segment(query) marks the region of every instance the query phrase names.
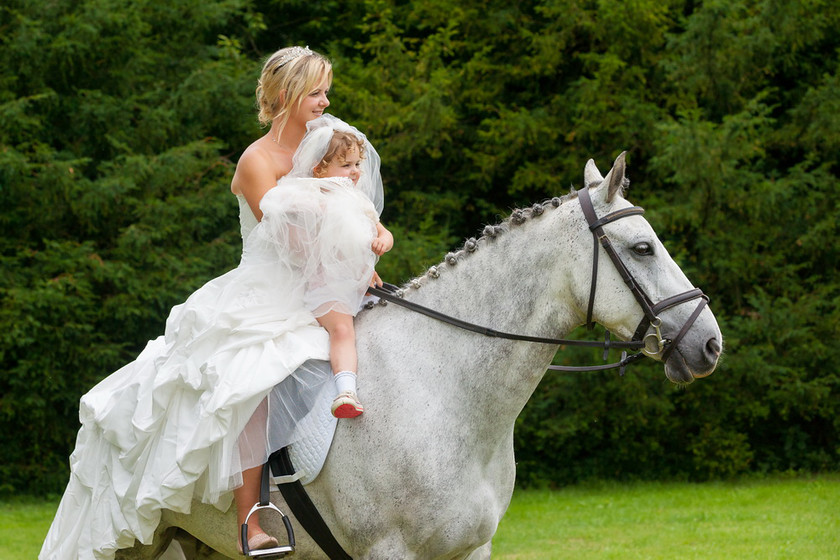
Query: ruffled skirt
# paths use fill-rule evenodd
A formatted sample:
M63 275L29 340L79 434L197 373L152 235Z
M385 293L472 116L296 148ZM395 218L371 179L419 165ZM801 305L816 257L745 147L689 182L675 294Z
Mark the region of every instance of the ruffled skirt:
M264 288L262 281L276 286L278 270L246 265L210 282L170 312L165 335L149 342L138 358L102 381L81 399L80 414L81 427L70 462L71 478L43 548L40 558L113 558L114 550L132 547L136 539L145 544L150 543L163 508L188 513L194 497L226 509L230 503L229 491L241 484L241 471L264 463L270 451L295 441L294 420L303 416L321 391L335 391L332 375L322 369L299 367L308 360L328 360L329 342L326 332L316 323L312 314L299 306L303 295ZM281 383L290 387L267 398L273 387Z
M241 266L199 288L184 304L172 308L164 335L149 342L137 359L103 380L80 400L81 428L70 460L71 478L40 554L41 560L112 559L116 550L133 547L135 540L150 545L163 508L188 514L193 498L227 509L231 501L231 490L242 484L241 471L263 464L271 452L296 441L295 424L327 390L335 395L335 384L328 368L304 366L309 360L329 360L329 338L316 321L318 314L335 308L355 315L371 276L375 259L369 247L376 230L370 217L359 213L365 202L349 191L329 197L320 189L281 190L277 186L263 198L264 220L247 236Z

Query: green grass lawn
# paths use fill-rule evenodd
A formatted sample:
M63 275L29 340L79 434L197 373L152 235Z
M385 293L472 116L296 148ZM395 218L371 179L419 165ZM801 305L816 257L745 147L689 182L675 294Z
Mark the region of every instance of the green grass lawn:
M30 560L36 558L58 504L52 501L48 502L25 499L14 499L0 502L0 560Z
M550 491L518 491L494 539L494 559L514 560L539 559L763 559L840 559L840 476L823 476L811 478L775 478L729 483L690 484L668 483L644 483L625 485L608 483Z
M517 491L494 540L494 560L573 559L736 559L806 559L811 560L840 559L840 476L773 478L726 483L690 484L676 483L594 484L553 491ZM0 502L0 560L35 559L57 506L56 502L16 499Z

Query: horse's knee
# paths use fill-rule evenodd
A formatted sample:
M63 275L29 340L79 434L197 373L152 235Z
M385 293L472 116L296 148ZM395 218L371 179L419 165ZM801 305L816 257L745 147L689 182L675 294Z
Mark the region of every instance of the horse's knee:
M115 560L157 560L166 552L173 538L178 530L177 527L159 528L154 533L152 544L148 545L137 543L132 548L119 550L115 552ZM165 556L163 560L168 560Z
M172 556L172 560L180 559L185 560L229 560L228 557L223 555L193 536L183 530L179 530L173 540L171 547L174 547L176 542L179 550L182 556ZM161 560L170 560L169 556L158 559Z
M470 555L467 556L465 560L491 560L492 543L491 541L486 543L482 546L473 551Z

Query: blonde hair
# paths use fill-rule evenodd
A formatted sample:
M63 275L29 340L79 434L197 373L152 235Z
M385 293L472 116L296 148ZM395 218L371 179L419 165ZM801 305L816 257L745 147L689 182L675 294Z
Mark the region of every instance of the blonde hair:
M336 157L344 160L347 154L355 144L358 148L360 157L364 159L364 141L351 132L341 131L335 130L326 151L326 152L318 164L313 168L313 177L319 177Z
M300 105L303 98L311 92L325 79L332 81L332 63L323 56L307 48L289 47L278 50L265 61L256 90L256 97L259 110L258 117L261 124L268 127L275 121L279 121L281 133L288 121L292 108ZM285 96L281 105L280 96L285 90Z

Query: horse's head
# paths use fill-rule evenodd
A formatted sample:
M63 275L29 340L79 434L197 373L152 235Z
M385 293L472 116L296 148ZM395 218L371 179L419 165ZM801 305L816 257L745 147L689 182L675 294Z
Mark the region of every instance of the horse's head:
M598 250L589 250L589 261L597 259L597 267L577 268L575 282L582 287L580 301L585 302L582 313L587 315L587 322L596 321L624 339L645 340L645 354L664 362L666 376L675 383L687 383L710 374L715 368L723 346L722 336L715 317L706 305L706 297L695 288L671 257L649 224L641 215L642 210L624 199L625 173L625 158L622 152L606 177L602 177L592 159L587 163L584 174L584 192L579 193L581 208L590 207L580 217L587 225L580 237Z

